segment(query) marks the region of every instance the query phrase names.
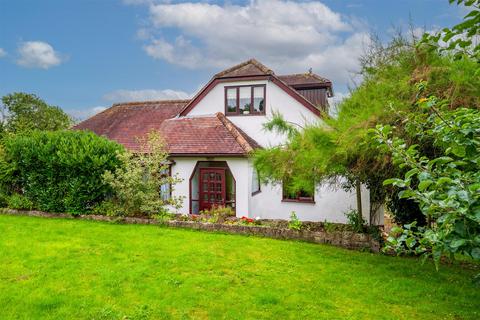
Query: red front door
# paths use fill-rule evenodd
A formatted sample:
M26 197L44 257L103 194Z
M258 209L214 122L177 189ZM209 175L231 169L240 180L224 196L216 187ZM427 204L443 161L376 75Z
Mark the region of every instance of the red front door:
M199 207L200 211L210 209L213 205L224 206L225 204L226 193L225 182L225 168L200 168L200 176L199 193L200 199Z

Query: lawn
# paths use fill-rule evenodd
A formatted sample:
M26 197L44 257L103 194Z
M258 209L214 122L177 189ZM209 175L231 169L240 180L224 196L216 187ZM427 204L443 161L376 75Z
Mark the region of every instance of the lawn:
M450 319L480 319L480 287L475 287L471 281L474 271L455 266L443 266L438 273L430 262L422 265L418 260L351 251L323 245L231 235L215 234L142 225L121 225L89 221L6 216L0 214L0 319Z

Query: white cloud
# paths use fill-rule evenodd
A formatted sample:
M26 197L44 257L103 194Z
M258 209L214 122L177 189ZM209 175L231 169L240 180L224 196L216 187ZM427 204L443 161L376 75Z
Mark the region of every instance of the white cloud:
M367 35L352 17L349 21L320 2L301 2L274 0L253 0L244 5L200 3L150 4L150 40L144 47L145 52L152 57L189 68L203 68L207 67L224 68L254 57L280 73L305 71L311 67L318 73L338 81L347 82L350 76L349 72L358 66L357 58L362 52ZM165 29L173 29L179 33L174 39L166 37Z
M177 91L169 89L162 90L148 89L141 90L118 90L105 94L103 97L104 100L112 102L123 102L136 101L159 100L163 100L188 99L191 95L185 92L181 91Z
M39 41L28 41L20 44L18 49L19 57L16 64L26 67L47 69L51 67L59 65L63 62L61 57L59 53L55 51L51 45L45 42Z
M75 120L80 121L88 118L94 115L107 109L107 107L103 106L97 106L95 107L83 109L75 109L67 110L67 113L75 119Z
M7 52L2 48L0 48L0 58L1 58L7 55Z

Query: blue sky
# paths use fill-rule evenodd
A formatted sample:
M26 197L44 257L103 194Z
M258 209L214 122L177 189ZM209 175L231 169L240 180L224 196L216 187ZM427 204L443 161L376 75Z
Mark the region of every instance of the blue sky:
M252 1L210 1L92 0L67 1L63 0L0 0L0 96L15 91L35 93L51 104L58 105L78 118L83 118L115 102L130 100L184 98L192 95L216 72L254 56L279 74L304 72L312 67L314 72L333 80L335 90L339 96L346 92L352 73L358 66L357 60L372 30L386 40L395 26L408 30L409 20L417 28L433 29L452 25L460 21L465 12L455 6L450 6L447 0L404 0L400 1L362 0L286 1L274 0Z

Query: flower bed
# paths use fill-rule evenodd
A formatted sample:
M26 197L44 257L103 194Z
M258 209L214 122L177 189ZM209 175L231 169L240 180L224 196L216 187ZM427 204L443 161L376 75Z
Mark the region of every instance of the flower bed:
M377 252L380 250L380 243L369 234L361 233L345 230L338 230L326 231L322 223L310 222L303 223L307 226L300 230L287 229L288 221L280 220L260 220L231 218L222 223L216 223L201 221L206 217L195 216L191 217L177 215L173 217L173 220L161 221L152 218L128 217L112 217L100 215L84 215L74 216L67 214L56 214L37 211L25 211L9 209L0 209L0 213L14 215L25 215L41 217L81 219L133 224L162 224L170 227L183 228L213 232L217 232L255 236L260 236L285 240L290 239L323 244L329 244L350 249L365 250L365 249ZM240 219L240 224L236 222Z

